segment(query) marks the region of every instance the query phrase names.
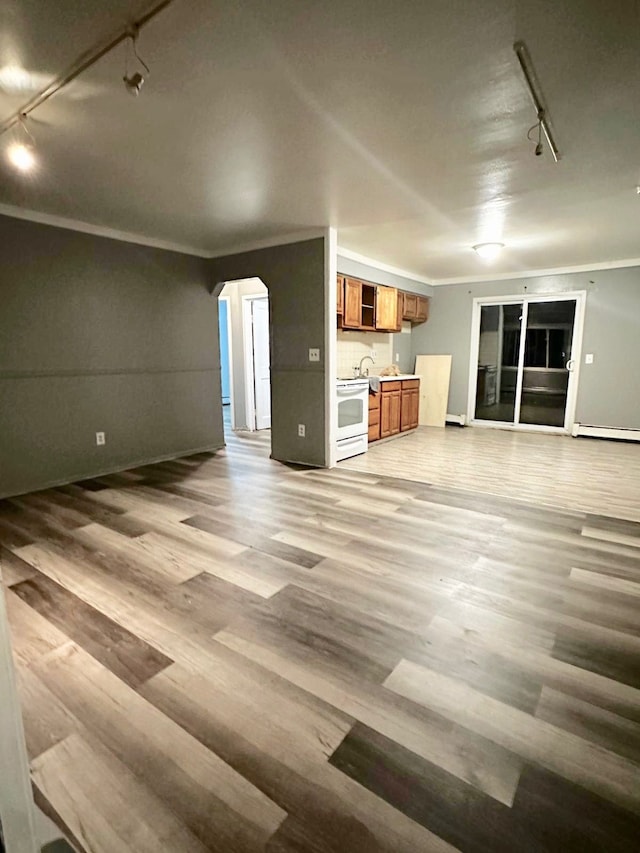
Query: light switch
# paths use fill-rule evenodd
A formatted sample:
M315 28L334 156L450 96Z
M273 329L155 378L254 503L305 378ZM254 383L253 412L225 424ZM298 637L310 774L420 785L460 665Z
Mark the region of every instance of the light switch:
M591 353L587 353L585 356L585 363L588 364L592 364L594 360L594 355Z
M309 348L309 362L320 362L320 348Z

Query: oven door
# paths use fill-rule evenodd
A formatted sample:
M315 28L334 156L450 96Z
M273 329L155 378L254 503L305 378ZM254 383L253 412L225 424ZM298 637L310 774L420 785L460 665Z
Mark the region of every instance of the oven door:
M368 388L344 386L337 386L337 395L338 424L337 437L338 441L347 438L358 436L368 431Z

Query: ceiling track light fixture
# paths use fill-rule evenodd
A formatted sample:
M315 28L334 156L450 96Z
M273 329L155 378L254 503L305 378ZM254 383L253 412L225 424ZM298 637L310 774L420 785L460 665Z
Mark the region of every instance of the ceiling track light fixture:
M528 49L523 41L516 41L513 46L536 111L537 121L528 131L527 138L531 140L531 133L536 127L538 131L538 139L535 149L535 155L540 156L543 152L542 135L545 139L555 162L559 161L561 156L553 135L548 110L541 89Z
M134 28L129 34L125 58L125 72L123 79L126 89L132 96L137 97L145 81L145 77L141 72L137 71L131 74L129 72L129 65L130 59L135 59L144 69L148 76L150 73L150 69L138 53L136 44L139 32L138 28Z
M16 112L0 124L0 136L12 128L65 87L126 39L135 38L140 30L159 13L171 4L174 0L161 0L161 2L156 2L139 18L135 22L120 30L114 35L91 51L82 55L72 66L53 80L44 88L36 94ZM138 90L132 94L137 94L144 81L143 75L136 71L131 78L133 87ZM148 72L148 68L136 53L137 58Z
M6 153L7 158L12 165L21 172L28 172L32 170L36 164L36 160L34 152L35 146L35 140L26 125L26 115L21 115L18 120L18 126L23 132L26 138L23 142L17 139L8 146Z

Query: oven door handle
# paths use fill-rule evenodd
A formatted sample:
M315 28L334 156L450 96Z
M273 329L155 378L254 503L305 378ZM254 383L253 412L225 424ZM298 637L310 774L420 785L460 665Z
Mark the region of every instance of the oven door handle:
M359 397L363 396L366 391L367 395L369 390L360 388L361 389L354 390L346 388L337 387L337 394L340 396Z

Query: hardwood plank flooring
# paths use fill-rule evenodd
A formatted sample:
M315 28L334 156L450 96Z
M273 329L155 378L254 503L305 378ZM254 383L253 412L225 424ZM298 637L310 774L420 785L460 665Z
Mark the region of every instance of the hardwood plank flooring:
M392 441L371 446L368 453L338 463L340 468L372 474L396 476L441 487L462 488L482 493L635 522L640 522L640 454L634 442L618 442L554 435L493 429L449 427L445 428L419 427L415 432Z
M224 452L205 453L0 502L0 560L36 799L83 853L201 853L419 853L465 851L632 851L640 835L640 521L637 455L618 445L468 430L420 431L328 471L291 468L269 460L268 434L231 434Z

